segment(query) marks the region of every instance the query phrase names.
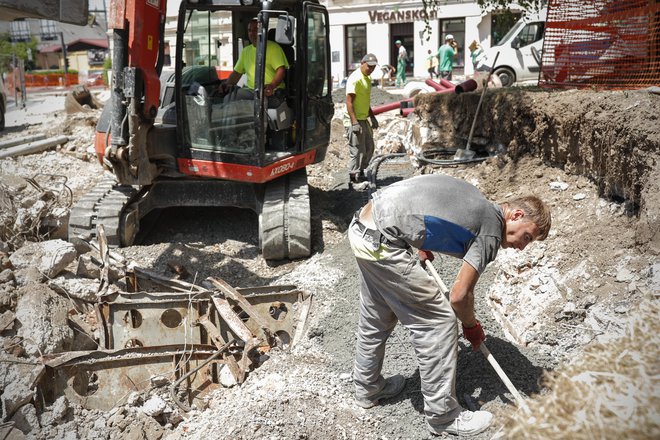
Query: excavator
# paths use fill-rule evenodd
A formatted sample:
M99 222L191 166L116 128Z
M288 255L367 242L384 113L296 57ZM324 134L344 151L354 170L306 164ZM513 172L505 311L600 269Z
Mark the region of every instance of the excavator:
M91 238L102 223L109 246L130 246L136 241L142 220L148 213L165 208L209 207L224 206L252 209L258 216L259 246L264 258L271 260L304 258L311 254L310 206L306 166L323 161L329 142L331 121L334 111L331 95L329 24L327 9L316 0L303 1L283 0L182 0L178 13L173 77L163 89L161 79L165 58L166 0L111 0L108 23L112 33L112 76L111 97L97 124L95 150L102 166L114 174L111 179L103 180L72 207L69 220L69 240ZM247 33L248 23L256 19L258 23L254 93L254 99L239 99L235 87L221 87L244 47L250 44ZM266 46L269 39L281 45L289 64L284 81L286 98L276 107L270 104L264 85Z

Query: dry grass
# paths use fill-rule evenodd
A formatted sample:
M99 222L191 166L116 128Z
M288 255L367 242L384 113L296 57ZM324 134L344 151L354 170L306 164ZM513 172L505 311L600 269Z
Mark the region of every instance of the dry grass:
M508 439L543 440L566 439L578 440L587 439L660 439L660 301L656 299L643 300L637 310L631 311L631 320L625 335L606 344L595 344L588 347L582 357L546 376L543 383L550 391L541 397L528 401L532 416L520 411L510 417L505 426L503 437Z

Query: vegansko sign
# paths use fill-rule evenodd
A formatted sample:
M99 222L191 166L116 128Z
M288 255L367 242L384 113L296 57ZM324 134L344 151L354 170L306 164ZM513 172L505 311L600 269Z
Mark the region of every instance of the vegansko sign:
M404 10L382 11L375 10L373 11L369 11L369 17L372 23L379 22L384 22L388 23L395 22L407 22L425 20L433 20L437 19L437 11L433 10L429 12L425 11L422 8L417 10Z

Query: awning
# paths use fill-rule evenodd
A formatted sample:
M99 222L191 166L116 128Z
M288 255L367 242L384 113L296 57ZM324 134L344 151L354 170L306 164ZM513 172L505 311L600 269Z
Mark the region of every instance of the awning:
M108 43L107 39L80 39L67 43L67 51L72 52L85 51L93 49L108 49ZM61 44L55 44L44 47L39 51L42 53L61 52L62 48Z

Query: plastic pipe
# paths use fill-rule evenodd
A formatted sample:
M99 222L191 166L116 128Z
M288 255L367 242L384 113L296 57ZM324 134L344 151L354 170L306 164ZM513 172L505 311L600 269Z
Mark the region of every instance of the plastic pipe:
M469 79L457 85L454 90L456 94L461 94L461 93L473 91L477 89L478 85L477 81L473 79Z
M414 98L410 98L408 99L407 99L390 103L384 104L378 106L372 107L372 110L374 114L375 115L388 111L395 110L400 108L402 102L412 102Z
M447 89L448 88L438 83L431 79L427 79L426 78L425 83L433 88L437 91L442 91Z
M440 84L445 87L453 90L455 87L455 85L449 81L443 78L442 77L439 81Z

